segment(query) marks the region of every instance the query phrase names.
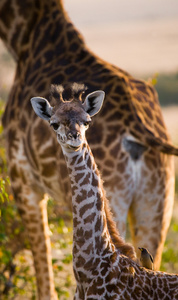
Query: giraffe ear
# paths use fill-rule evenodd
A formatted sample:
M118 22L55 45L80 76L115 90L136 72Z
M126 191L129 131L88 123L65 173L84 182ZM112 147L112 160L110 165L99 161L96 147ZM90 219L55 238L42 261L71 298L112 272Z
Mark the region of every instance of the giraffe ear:
M36 114L41 118L45 120L50 120L52 114L52 110L53 108L45 98L39 97L34 97L30 99L32 106Z
M85 110L91 117L98 113L100 110L102 106L105 95L104 91L99 90L94 92L93 92L87 95L87 96L83 104L83 106Z

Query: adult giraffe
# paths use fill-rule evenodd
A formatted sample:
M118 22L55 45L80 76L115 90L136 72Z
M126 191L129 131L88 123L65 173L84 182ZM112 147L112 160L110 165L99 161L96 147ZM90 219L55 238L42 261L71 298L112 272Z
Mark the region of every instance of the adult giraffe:
M106 94L103 110L95 122L97 123L88 133L87 137L103 177L107 194L114 212L120 233L124 236L127 214L129 214L133 241L135 245L149 248L154 257L155 269L159 268L163 246L171 217L174 194L174 181L173 158L165 153L178 155L178 151L171 144L162 116L156 92L150 84L137 80L122 70L105 62L92 53L85 44L83 39L69 19L64 10L62 0L29 0L25 2L20 0L1 0L0 5L0 35L9 50L17 62L17 68L13 86L11 90L3 119L6 137L9 172L15 198L29 235L36 272L39 299L56 299L54 288L51 260L51 252L46 208L47 202L44 196L46 192L59 202L71 203L69 179L62 153L57 145L56 139L44 121L37 118L31 108L30 99L34 96L38 95L48 98L51 83L56 84L64 84L70 82L83 82L88 88L87 93L97 89L103 89Z

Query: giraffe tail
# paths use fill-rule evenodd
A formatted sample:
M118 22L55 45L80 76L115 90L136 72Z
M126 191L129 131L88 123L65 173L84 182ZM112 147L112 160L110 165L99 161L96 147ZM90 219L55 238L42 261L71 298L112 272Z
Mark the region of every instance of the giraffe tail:
M150 137L146 139L147 145L148 145L153 148L159 151L160 152L165 153L169 155L171 155L178 156L178 148L168 143L162 141L158 138L154 137Z

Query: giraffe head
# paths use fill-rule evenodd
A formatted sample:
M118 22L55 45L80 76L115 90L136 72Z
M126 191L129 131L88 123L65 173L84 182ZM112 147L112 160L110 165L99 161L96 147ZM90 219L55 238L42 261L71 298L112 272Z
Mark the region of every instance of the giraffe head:
M56 104L53 106L51 106L47 99L39 97L32 97L31 102L32 106L36 114L41 118L45 120L49 121L50 125L57 134L57 139L59 143L65 150L69 152L74 151L78 151L85 140L85 133L89 126L92 117L99 112L104 100L105 92L98 90L87 95L83 102L82 99L82 94L84 91L84 89L82 90L80 85L74 84L71 88L71 96L69 100L63 99L63 94L65 94L65 91L62 86L51 86L51 93L52 97Z

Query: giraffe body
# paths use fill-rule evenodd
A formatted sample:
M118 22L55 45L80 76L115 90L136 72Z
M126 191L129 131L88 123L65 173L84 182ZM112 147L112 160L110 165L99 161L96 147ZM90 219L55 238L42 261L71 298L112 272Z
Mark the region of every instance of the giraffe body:
M37 118L31 107L29 99L36 95L49 96L49 88L51 84L74 82L84 82L88 88L86 94L98 89L105 90L106 96L102 111L92 128L88 132L88 139L105 183L108 197L121 235L125 236L127 215L129 215L132 238L135 245L142 245L150 250L154 257L155 269L159 268L164 243L171 218L174 195L174 174L173 157L165 153L177 155L178 151L172 145L163 120L156 92L149 83L135 79L124 71L104 61L95 55L89 50L80 34L75 28L64 11L62 1L52 0L28 0L25 5L21 0L1 0L0 5L0 36L17 62L16 74L3 118L3 122L6 139L6 148L8 165L12 188L16 202L28 232L34 259L37 279L38 294L40 299L56 299L54 288L51 258L51 253L46 206L47 202L46 193L52 197L60 204L64 203L71 207L70 184L67 171L62 152L57 145L55 136L44 121Z
M135 255L134 250L131 245L125 243L117 231L111 215L100 175L92 154L85 138L85 132L91 122L91 117L97 113L102 105L104 94L102 91L97 91L88 95L83 103L74 96L72 100L65 102L58 91L62 89L58 87L53 87L52 95L56 98L56 106L52 108L47 100L43 98L32 98L31 102L37 115L44 119L48 118L51 125L56 133L58 142L61 146L67 165L71 182L72 196L73 226L73 264L74 272L77 283L76 293L74 299L78 300L113 299L176 299L178 292L178 276L161 272L153 272L139 266L135 260Z

